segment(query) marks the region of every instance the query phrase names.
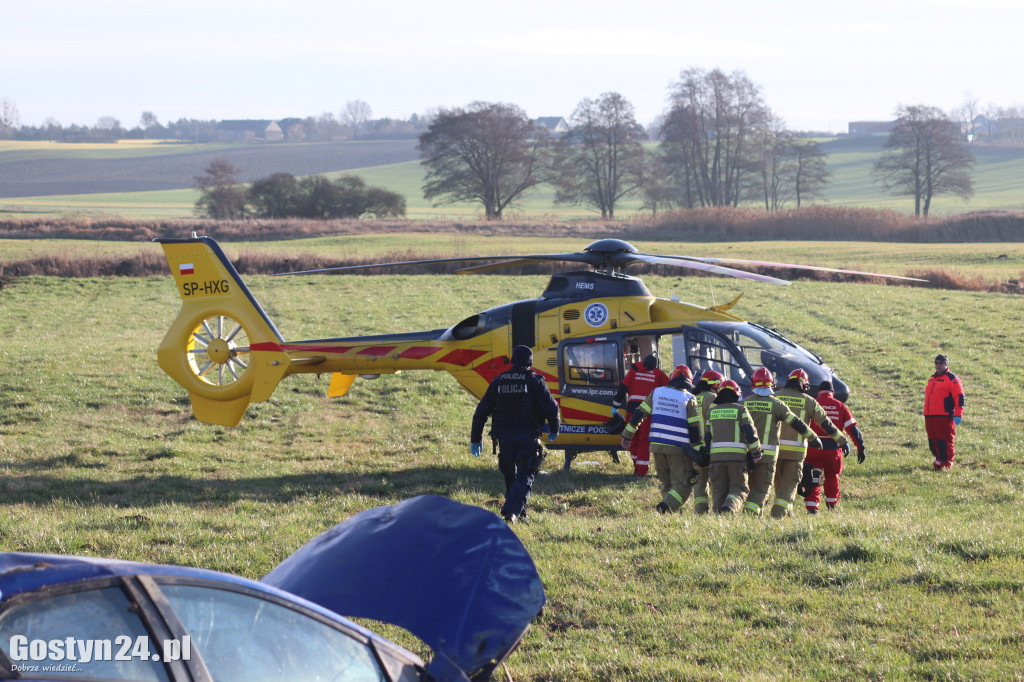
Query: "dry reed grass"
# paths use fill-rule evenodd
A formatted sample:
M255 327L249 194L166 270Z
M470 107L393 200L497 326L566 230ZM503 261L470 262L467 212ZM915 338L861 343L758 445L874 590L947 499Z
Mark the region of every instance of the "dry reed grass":
M1024 212L986 211L924 219L891 210L814 206L770 214L756 209L708 208L676 211L612 222L591 221L566 223L554 221L537 223L438 221L303 220L299 219L218 221L203 219L157 221L131 221L119 219L29 219L0 221L0 238L60 238L144 241L159 237L182 237L194 231L224 241L258 241L369 233L440 232L497 235L550 236L592 238L615 237L624 239L659 241L806 240L841 241L881 241L931 243L968 242L1024 242Z
M166 261L161 254L148 252L125 258L75 258L62 256L37 258L0 264L0 289L10 278L34 275L65 277L162 276L168 274ZM836 273L762 267L749 270L794 281L807 280L842 282L869 282L878 284L919 286L928 288L1024 294L1024 272L1019 279L992 280L941 269L908 271L907 276L923 279L928 282L904 282ZM243 252L232 262L241 275L276 274L359 265L369 265L431 258L422 254L409 251L391 253L372 259L335 259L309 254L283 256L256 252ZM387 274L452 274L463 265L458 263L422 263L409 266L397 266L348 271L344 274L378 275ZM484 274L516 275L529 274L551 274L564 268L560 263L521 266ZM679 276L679 271L670 265L634 266L634 274L652 274L666 276ZM714 276L695 272L691 276Z

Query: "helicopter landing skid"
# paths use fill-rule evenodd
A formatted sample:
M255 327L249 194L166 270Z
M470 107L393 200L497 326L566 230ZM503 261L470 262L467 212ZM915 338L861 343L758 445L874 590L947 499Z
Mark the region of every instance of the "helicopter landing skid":
M572 449L566 449L564 462L563 471L570 471L572 461L578 457L580 450ZM613 462L617 464L621 462L618 454L618 450L608 450Z

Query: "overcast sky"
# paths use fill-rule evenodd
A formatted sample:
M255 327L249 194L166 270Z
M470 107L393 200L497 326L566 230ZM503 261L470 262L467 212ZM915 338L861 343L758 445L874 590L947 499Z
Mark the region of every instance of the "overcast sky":
M1024 83L1018 74L1024 59L1024 0L860 0L856 2L745 0L559 0L510 2L502 0L330 0L164 1L8 0L0 14L0 96L16 103L22 124L40 125L49 116L64 124L94 125L101 116L114 116L127 128L138 124L142 111L152 111L160 120L306 117L340 111L348 100L364 100L375 117L404 118L439 107L463 106L475 100L516 103L531 116L570 116L580 100L614 90L631 101L644 125L664 111L671 85L687 67L744 71L761 88L766 103L791 129L845 131L848 121L888 119L899 104L927 104L950 110L972 97L983 106L1024 104Z

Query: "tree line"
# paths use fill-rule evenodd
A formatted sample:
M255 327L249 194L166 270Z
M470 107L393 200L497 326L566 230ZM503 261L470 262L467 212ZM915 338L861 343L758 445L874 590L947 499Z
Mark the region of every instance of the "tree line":
M47 117L40 126L21 125L17 104L8 98L0 98L0 139L73 143L113 143L119 140L142 139L167 140L197 144L217 142L219 121L215 120L184 118L164 123L151 111L143 111L137 124L131 126L112 116L102 116L92 125L75 124L63 125L54 117ZM414 113L406 121L387 117L374 119L370 105L362 100L350 100L336 113L327 111L318 115L299 118L286 118L281 121L284 139L291 142L322 142L370 137L381 139L414 137L425 129L428 119Z
M288 173L276 173L253 182L247 187L240 184L236 176L241 171L224 158L216 158L195 180L201 194L196 203L197 213L207 217L217 219L235 219L248 216L260 218L301 218L321 220L344 218L401 218L405 216L406 202L403 196L385 189L367 186L359 176L343 176L335 180L319 175L307 176L299 179Z
M825 156L817 142L790 132L765 103L760 88L742 72L695 69L685 70L672 88L669 108L662 118L656 147L646 147L647 133L636 120L633 105L616 92L581 100L569 120L569 131L559 138L532 122L517 105L476 101L468 106L439 110L417 145L426 171L423 195L436 203L479 202L488 220L499 220L512 203L543 182L556 188L555 203L590 207L606 219L614 218L616 206L626 197L641 195L644 207L653 211L737 205L755 201L771 212L821 197L830 178ZM913 196L916 215L927 215L934 196L950 192L966 200L973 192L969 173L975 161L960 126L939 109L922 105L900 108L884 154L873 169L876 179L891 193Z

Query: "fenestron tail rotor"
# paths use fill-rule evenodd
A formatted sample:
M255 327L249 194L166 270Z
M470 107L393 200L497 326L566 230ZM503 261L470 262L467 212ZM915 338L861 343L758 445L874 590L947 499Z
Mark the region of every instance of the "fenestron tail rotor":
M202 320L191 333L185 343L185 350L189 366L196 378L212 386L227 386L239 380L248 368L250 348L248 335L240 322L227 315L212 315Z

